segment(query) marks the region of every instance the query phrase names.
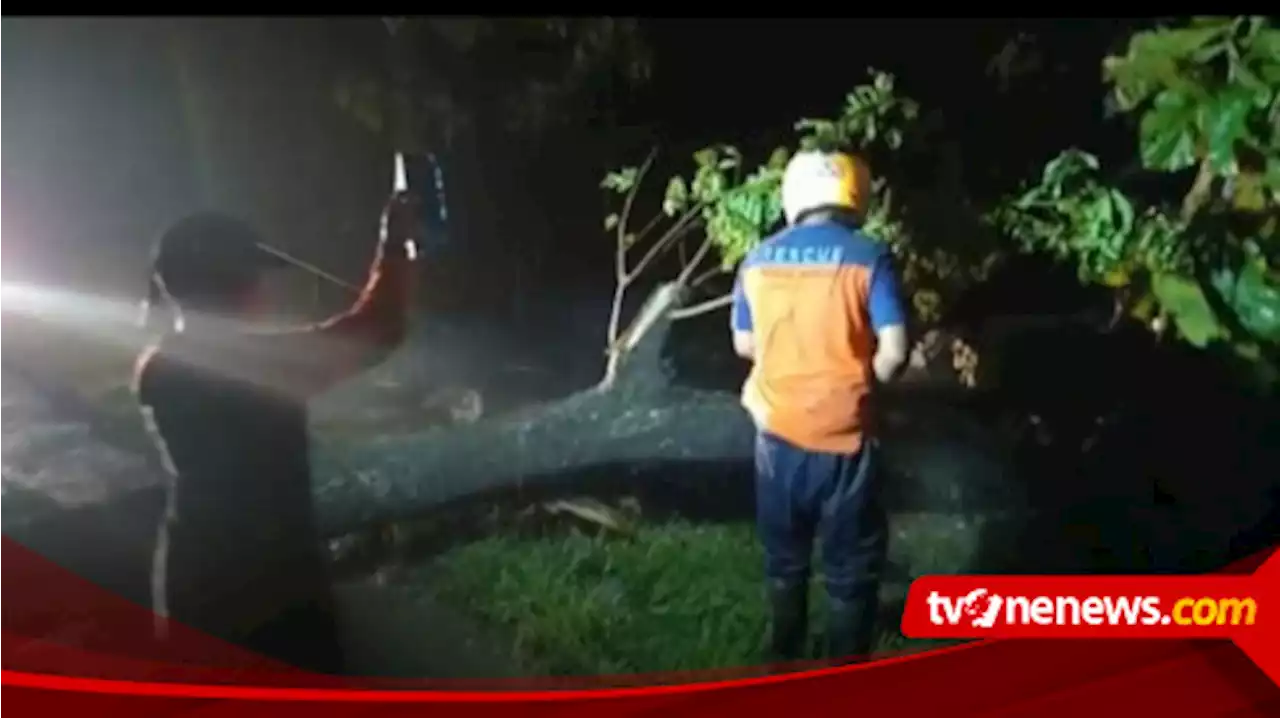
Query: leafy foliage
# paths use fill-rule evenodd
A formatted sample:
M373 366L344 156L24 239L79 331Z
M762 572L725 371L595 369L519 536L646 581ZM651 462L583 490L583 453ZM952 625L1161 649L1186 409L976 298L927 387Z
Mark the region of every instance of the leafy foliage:
M1170 316L1184 339L1201 348L1215 341L1229 342L1243 357L1258 358L1280 346L1280 242L1277 238L1277 204L1280 200L1280 32L1262 18L1199 18L1186 27L1142 32L1132 36L1126 55L1105 59L1103 66L1117 109L1138 116L1138 150L1143 168L1160 173L1176 173L1196 167L1197 174L1180 207L1167 204L1143 205L1117 186L1104 180L1096 157L1073 148L1047 164L1039 182L992 213L993 220L1029 250L1046 251L1077 263L1082 280L1126 288L1133 297L1131 313L1146 319L1158 312Z
M779 148L766 163L744 177L742 153L733 145L714 145L693 154L695 168L690 178L675 175L668 180L660 212L667 218L679 221L687 216L705 227L707 236L721 252L723 265L730 269L782 218L780 191L782 172L790 155L785 148ZM608 174L601 184L602 188L624 195L637 189L638 168L627 167ZM605 228L610 231L619 225L620 215L615 213L605 217Z
M957 186L934 193L908 189L911 179L895 160L915 141L917 151L930 146L917 102L896 92L894 76L870 69L871 81L855 87L846 97L840 113L834 118L805 118L796 123L797 146L802 149L848 149L868 158L873 169L882 172L874 181L872 198L864 226L869 235L889 245L902 263L903 276L919 320L936 319L946 296L953 295L957 287L983 275L993 257L992 248L966 235L956 239L952 219L964 202ZM744 160L736 145L720 144L695 152L692 176L679 175L668 179L660 217L671 221L658 243L668 242L671 232L686 233L696 227L718 254L722 271L728 271L775 229L783 216L780 191L783 172L793 150L787 147L775 148L765 163L744 174ZM635 193L641 173L633 166L607 174L601 187L624 196ZM930 231L919 219L929 216L938 226L950 222L949 231ZM605 230L615 230L625 218L620 213L605 217ZM953 206L938 212L938 196ZM642 242L645 233L634 236L625 228L623 235Z
M1106 58L1103 67L1119 108L1124 111L1142 110L1140 134L1141 156L1147 169L1174 171L1194 166L1206 158L1215 172L1233 172L1241 145L1260 151L1277 150L1274 123L1280 85L1280 30L1272 29L1264 18L1201 18L1187 28L1155 30L1134 35L1125 56Z

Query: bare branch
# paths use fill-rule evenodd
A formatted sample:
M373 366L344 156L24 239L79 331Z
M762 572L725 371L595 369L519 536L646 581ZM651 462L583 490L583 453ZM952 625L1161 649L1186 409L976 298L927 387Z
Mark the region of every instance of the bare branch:
M670 313L672 320L681 320L686 319L713 311L731 304L733 298L732 293L725 293L727 294L686 307L675 310Z
M639 244L654 229L665 216L663 213L659 212L654 215L641 231L636 234L635 244Z
M620 284L628 281L625 259L628 247L626 237L630 216L635 200L644 178L656 158L658 147L654 146L639 169L632 185L624 201L617 228L616 275Z
M713 244L711 237L707 236L688 264L681 272L676 281L679 285L687 287L690 278L712 248Z
M611 305L610 316L607 330L606 345L611 348L617 341L620 328L620 323L621 313L626 292L626 284L620 281L616 284L613 299Z
M1201 161L1195 178L1191 187L1184 198L1181 213L1181 219L1185 222L1190 222L1203 206L1207 203L1211 196L1214 176L1210 162L1206 159Z
M628 280L633 279L644 271L650 263L675 241L681 238L695 227L694 221L700 218L700 211L704 205L700 203L684 213L666 233L653 244L649 248L629 273Z
M715 266L690 280L689 287L694 288L700 286L711 279L724 273L724 268L720 266Z
M624 206L618 222L617 239L615 254L615 288L607 331L607 345L612 346L617 340L620 327L621 314L627 287L635 275L627 273L626 258L628 247L626 239L626 231L634 202L644 177L654 161L658 152L656 145L650 152L645 161L641 166L624 202ZM648 232L648 226L643 232Z

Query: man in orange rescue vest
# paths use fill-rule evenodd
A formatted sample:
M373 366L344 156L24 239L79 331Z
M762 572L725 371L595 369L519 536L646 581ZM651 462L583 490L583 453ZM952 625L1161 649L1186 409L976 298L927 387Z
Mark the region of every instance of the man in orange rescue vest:
M788 227L763 242L744 259L736 281L731 318L735 351L753 363L741 400L758 427L756 462L757 522L766 557L771 626L767 649L773 662L804 658L807 633L807 590L814 537L822 542L823 569L830 606L826 652L831 659L869 655L887 534L876 471L876 447L869 404L877 384L892 380L904 365L908 352L905 315L887 248L860 230L871 189L869 169L860 159L840 152L805 151L796 155L785 170L782 192Z

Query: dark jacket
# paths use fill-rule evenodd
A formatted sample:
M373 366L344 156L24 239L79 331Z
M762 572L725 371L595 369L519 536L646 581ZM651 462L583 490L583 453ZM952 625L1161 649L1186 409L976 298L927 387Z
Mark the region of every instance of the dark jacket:
M157 613L297 665L330 671L338 670L340 657L329 607L329 586L313 513L310 479L306 400L383 359L403 338L406 326L411 265L403 247L405 223L391 222L387 226L365 289L351 310L317 325L290 331L250 332L217 329L169 334L141 357L136 376L136 393L172 480L166 514L159 533L153 575L153 601Z

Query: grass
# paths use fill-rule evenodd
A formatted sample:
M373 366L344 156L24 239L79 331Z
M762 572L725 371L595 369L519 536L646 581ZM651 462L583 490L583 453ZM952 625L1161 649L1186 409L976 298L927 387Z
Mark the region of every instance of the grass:
M706 670L759 664L767 617L763 594L761 550L750 523L712 525L672 521L641 526L630 536L573 531L566 535L535 538L498 535L449 551L421 569L431 573L429 582L440 600L463 610L504 638L531 673L547 675L596 675ZM880 650L899 650L910 647L893 626L879 635ZM815 634L822 629L823 590L816 583L813 592Z
M623 534L537 511L532 518L512 507L483 515L454 516L443 522L440 515L401 525L414 541L439 546L457 541L457 524L486 527L473 541L444 551L432 559L400 567L399 578L480 624L481 633L496 640L495 651L512 655L528 675L576 676L695 671L758 665L762 658L762 641L768 618L763 594L762 555L752 522L699 524L677 519L627 521ZM892 563L910 565L913 573L947 571L966 564L976 545L975 518L921 514L896 516L890 550ZM877 650L894 652L929 647L936 642L906 641L893 625L883 625L878 636ZM100 403L109 413L133 416L136 409L126 386L101 394ZM811 590L814 643L824 627L825 600L820 575ZM887 575L886 600L900 599L905 588L901 578ZM547 520L556 526L530 527ZM329 440L350 438L347 431Z

